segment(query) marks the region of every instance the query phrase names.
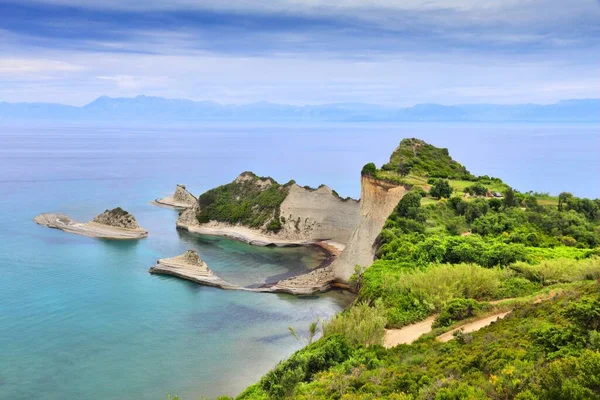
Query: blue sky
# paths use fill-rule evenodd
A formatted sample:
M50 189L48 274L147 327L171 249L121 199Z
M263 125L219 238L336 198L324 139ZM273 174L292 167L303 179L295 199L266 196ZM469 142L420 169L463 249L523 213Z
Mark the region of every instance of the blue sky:
M342 102L364 102L403 106L426 102L448 104L471 103L550 103L561 99L599 97L600 89L600 0L266 0L146 1L110 0L0 0L0 101L40 101L82 105L101 95L118 96L150 95L234 103L266 101L296 104Z

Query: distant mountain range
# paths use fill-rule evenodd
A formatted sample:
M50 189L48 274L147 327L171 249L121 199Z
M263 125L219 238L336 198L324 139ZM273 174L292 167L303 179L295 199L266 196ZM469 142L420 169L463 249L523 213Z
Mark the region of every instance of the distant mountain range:
M410 107L404 108L358 103L341 103L299 106L260 102L242 105L226 105L208 101L195 101L179 99L168 99L160 97L139 96L132 98L114 98L103 96L82 107L78 107L51 103L14 103L0 102L0 122L84 122L88 121L165 122L240 121L297 121L378 122L600 122L600 99L588 99L564 100L550 105L528 104L506 105L484 104L471 104L447 106L436 104L420 104Z

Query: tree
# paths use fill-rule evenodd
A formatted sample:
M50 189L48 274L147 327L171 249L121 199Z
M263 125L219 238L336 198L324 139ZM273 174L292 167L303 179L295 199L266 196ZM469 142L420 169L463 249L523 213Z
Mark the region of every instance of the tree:
M450 198L451 194L452 194L453 190L448 181L447 180L439 179L434 183L429 192L431 196L438 199L445 198Z
M421 196L418 192L410 191L405 194L399 202L395 209L397 215L403 218L418 219L419 210L420 208Z
M561 192L558 197L559 201L558 204L558 210L561 211L563 210L563 206L569 199L573 197L573 194L572 194L568 192Z
M411 169L411 165L408 163L400 163L398 166L398 173L403 177L408 175Z
M508 188L504 193L503 203L505 208L517 206L517 203L514 190L512 188Z
M363 176L372 176L376 173L377 169L376 165L374 163L370 162L370 163L365 164L362 169L361 174Z

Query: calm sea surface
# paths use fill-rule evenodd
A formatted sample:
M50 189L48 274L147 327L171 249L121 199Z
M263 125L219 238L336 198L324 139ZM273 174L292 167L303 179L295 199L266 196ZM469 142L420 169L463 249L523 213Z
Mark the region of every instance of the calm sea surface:
M167 394L178 394L186 400L221 394L234 395L301 346L288 332L289 325L304 333L311 320L330 317L347 305L351 297L337 291L311 298L217 290L166 277L152 276L146 271L158 259L195 249L220 276L235 283L247 284L272 280L279 276L304 272L322 262L321 252L302 248L277 249L259 248L223 239L189 234L175 230L176 211L150 205L149 200L169 194L179 182L196 194L234 179L241 171L250 170L284 182L293 178L301 185L327 184L344 196L359 197L359 170L369 160L381 165L403 137L419 137L446 148L475 174L497 175L518 189L556 193L565 190L580 196L600 197L600 127L583 125L420 125L220 126L192 128L0 127L0 376L0 399L166 399ZM136 242L114 242L81 237L35 225L31 219L40 212L63 212L83 221L118 205L133 213L151 236Z

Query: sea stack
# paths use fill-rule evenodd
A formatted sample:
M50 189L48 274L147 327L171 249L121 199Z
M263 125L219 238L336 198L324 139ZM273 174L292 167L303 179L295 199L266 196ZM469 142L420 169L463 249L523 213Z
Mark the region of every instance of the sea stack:
M185 209L192 208L196 204L197 198L188 191L184 185L178 184L173 195L160 199L156 199L155 202L156 204L173 208L180 209Z
M148 234L147 230L140 227L134 216L121 208L118 207L111 210L107 210L101 214L95 217L92 221L85 223L79 222L64 214L48 213L41 214L35 217L34 221L39 224L48 227L62 230L66 232L85 236L108 239L127 240L145 238Z

